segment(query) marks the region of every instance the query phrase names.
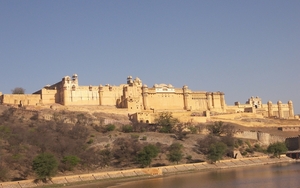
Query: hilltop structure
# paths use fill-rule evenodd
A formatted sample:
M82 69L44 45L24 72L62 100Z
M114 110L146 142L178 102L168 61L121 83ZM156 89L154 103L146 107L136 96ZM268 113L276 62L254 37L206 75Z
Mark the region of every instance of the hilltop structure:
M77 74L74 74L72 77L68 76L63 77L62 80L52 85L47 85L43 88L32 94L4 94L0 93L0 104L6 104L23 106L30 105L49 105L57 103L66 106L84 106L89 105L112 106L128 109L131 118L135 119L136 121L153 122L153 114L161 111L182 112L180 113L189 112L193 116L208 116L216 114L241 113L245 112L250 113L258 113L266 117L290 118L294 118L294 113L292 101L288 101L286 105L279 101L275 105L270 101L264 105L259 97L251 97L244 105L237 102L232 106L226 105L224 93L219 91L215 92L197 91L192 91L186 85L181 88L176 88L169 84L156 84L152 87L145 86L139 78L132 79L131 75L127 77L127 82L118 86L107 85L91 86L80 86Z

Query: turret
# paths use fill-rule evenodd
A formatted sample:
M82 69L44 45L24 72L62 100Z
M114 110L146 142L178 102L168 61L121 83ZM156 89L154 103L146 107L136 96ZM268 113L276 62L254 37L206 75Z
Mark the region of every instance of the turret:
M291 100L288 101L289 113L289 118L294 118L294 115L293 104Z
M76 85L78 85L78 75L77 74L73 74L72 77L72 83Z
M144 110L148 110L149 106L148 108L148 86L147 85L143 85L142 88L142 92L143 102Z
M184 85L182 89L183 89L184 104L184 108L185 110L189 110L188 97L189 95L188 86Z
M224 94L223 92L220 92L220 96L221 104L222 109L225 110L226 106Z
M282 104L282 102L280 101L277 102L278 108L278 115L280 119L283 118Z
M128 76L127 79L127 83L128 85L132 85L133 84L132 77L133 76Z
M103 86L100 84L98 88L99 96L99 105L102 105L103 101Z
M273 115L272 102L270 101L267 102L268 108L268 117L272 117Z
M212 93L210 92L208 92L206 93L207 101L208 110L211 110L213 108L212 101Z

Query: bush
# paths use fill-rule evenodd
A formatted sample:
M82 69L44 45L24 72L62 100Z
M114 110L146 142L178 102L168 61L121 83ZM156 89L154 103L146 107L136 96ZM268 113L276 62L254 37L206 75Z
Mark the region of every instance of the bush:
M192 161L192 157L193 156L189 155L187 156L186 157L186 158L188 162Z
M253 150L257 152L261 152L266 153L266 150L259 145L260 144L255 144Z
M140 139L139 138L139 135L137 134L131 134L131 139L136 140Z
M280 155L286 152L287 150L288 152L288 149L285 144L286 143L280 142L275 142L277 143L270 144L267 149L268 154L269 153L272 153L274 157L279 157L280 159Z
M88 139L90 140L86 143L89 144L91 144L95 141L92 139Z
M232 136L232 135L234 131L234 126L226 124L223 123L225 122L219 121L218 122L214 122L214 124L207 125L207 128L210 133L211 134L217 136L223 135Z
M137 158L137 162L142 165L142 167L150 166L152 159L156 157L158 155L159 151L158 147L154 145L150 144L146 146L138 153Z
M207 135L206 137L202 139L198 139L197 142L196 150L200 153L205 154L203 155L207 155L209 151L210 145L219 142L219 138L212 135Z
M249 153L253 154L254 152L253 148L246 148L246 152Z
M191 126L187 128L190 130L191 134L196 134L197 133L197 129L198 128L194 127Z
M172 162L176 162L178 164L179 161L183 158L183 154L182 150L183 146L181 144L177 143L173 143L169 148L169 152L167 156L169 161Z
M218 142L214 144L211 144L209 149L207 158L213 163L215 163L215 162L220 160L225 153L227 149L227 147L224 143L220 142Z
M244 144L243 140L239 139L238 138L237 142L239 146L242 146Z
M73 170L76 165L78 165L79 161L80 163L80 158L79 158L76 156L71 155L63 157L62 163L65 164L65 169L70 171Z
M114 131L116 127L114 126L116 125L111 124L107 124L105 127L105 129L107 132L112 131Z
M124 125L122 128L122 132L127 133L134 131L133 130L133 126L131 125Z
M222 136L221 141L226 144L229 148L233 148L235 144L235 138L234 137L230 135L227 135L223 137Z
M251 148L251 145L249 141L247 140L245 143L247 144L248 148Z
M160 132L165 133L171 133L173 128L179 121L177 118L174 118L171 112L163 112L159 113L158 117L156 117L155 122L158 125L163 127L160 130Z
M164 133L170 133L171 131L171 129L169 127L166 126L162 127L159 131L159 132Z
M35 157L33 161L32 168L35 172L36 173L39 180L46 181L56 174L58 166L58 163L56 159L53 154L47 153L42 153Z

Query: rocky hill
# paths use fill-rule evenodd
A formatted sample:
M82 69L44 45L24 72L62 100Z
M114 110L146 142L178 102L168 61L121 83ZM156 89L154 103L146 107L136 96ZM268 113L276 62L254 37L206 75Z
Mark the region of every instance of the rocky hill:
M160 166L173 164L168 158L170 151L170 146L174 143L178 143L182 145L182 158L178 163L188 163L206 161L207 157L200 146L203 142L207 135L206 126L215 122L222 121L231 126L236 131L261 131L284 137L297 136L299 132L284 132L278 130L278 126L288 125L299 126L299 121L257 118L249 116L241 116L227 118L222 116L211 117L211 122L185 125L187 128L191 128L189 132L185 132L183 137L178 130L171 133L160 133L159 128L155 125L139 124L134 124L128 120L127 111L108 106L104 107L95 106L93 107L66 107L58 105L20 108L0 106L0 180L5 181L17 180L34 178L35 175L32 169L32 162L37 155L47 152L53 154L59 162L58 171L58 175L78 174L90 172L108 171L118 169L124 169L140 167L136 159L137 155L143 147L151 144L159 148L159 155L151 162L152 166ZM257 140L251 140L224 137L220 139L228 144L228 155L230 150L239 150L245 157L263 155L257 147L261 149ZM76 156L80 161L74 168L70 168L63 160L68 156ZM224 156L225 159L230 156Z

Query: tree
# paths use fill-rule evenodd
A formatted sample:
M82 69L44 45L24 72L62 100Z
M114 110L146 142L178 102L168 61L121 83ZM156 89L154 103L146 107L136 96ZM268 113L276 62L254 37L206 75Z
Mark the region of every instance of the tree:
M158 155L159 151L158 147L154 145L150 144L146 146L138 153L137 158L137 162L141 164L143 168L144 167L149 166L149 168L152 161L152 159L156 157Z
M11 90L12 94L25 94L25 89L21 87L17 87Z
M185 125L181 124L177 124L177 125L174 129L175 134L175 138L179 140L183 140L182 141L187 138L187 136L189 132L185 130L187 129Z
M65 166L65 170L66 169L70 171L73 170L76 165L78 165L78 163L82 160L76 156L72 155L68 155L68 156L63 157L62 162Z
M207 158L212 162L210 163L215 163L215 162L220 160L225 153L227 148L227 147L224 143L220 142L216 142L218 143L212 144L210 145Z
M222 130L223 122L221 121L217 122L214 122L214 124L211 124L207 126L208 131L209 129L210 134L217 135L215 136L220 136L221 132L222 134Z
M57 160L53 154L49 153L43 153L41 154L40 154L34 158L32 166L33 169L37 175L39 180L46 181L47 181L47 177L49 179L51 179L51 177L55 175L58 167L58 163Z
M175 125L180 121L176 118L174 118L171 112L161 112L155 120L156 124L157 124L162 127L160 131L160 132L167 133L171 133L174 126Z
M225 122L219 121L218 122L214 122L214 124L207 125L207 129L209 130L210 134L217 136L223 135L232 136L232 135L234 131L234 126L226 124L223 123Z
M202 139L198 139L197 141L197 145L196 150L200 153L204 154L204 155L208 154L209 150L211 144L215 144L215 143L219 142L219 138L215 136L211 135L207 135L206 137Z
M135 158L138 154L139 150L140 152L142 147L141 144L136 139L130 138L117 138L113 143L112 153L114 157L120 165L124 165L129 166L130 164L130 162L136 162Z
M169 148L169 152L167 156L169 161L172 162L176 162L178 164L179 161L183 158L183 154L182 149L183 148L182 144L177 143L173 143Z
M274 156L280 158L280 155L288 151L288 149L285 144L286 143L280 142L275 142L277 143L270 144L267 149L268 154L269 153L272 153L273 155Z

